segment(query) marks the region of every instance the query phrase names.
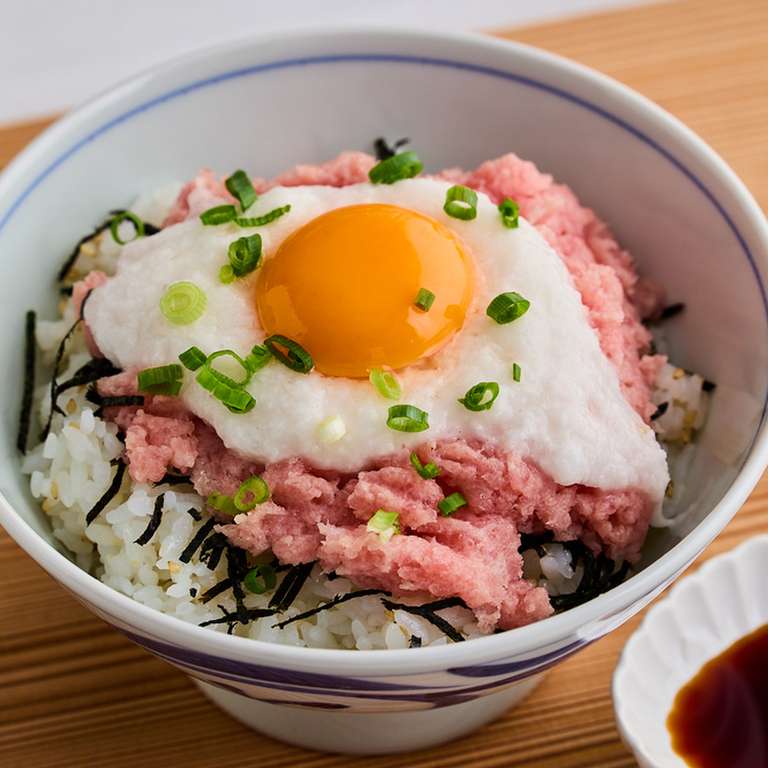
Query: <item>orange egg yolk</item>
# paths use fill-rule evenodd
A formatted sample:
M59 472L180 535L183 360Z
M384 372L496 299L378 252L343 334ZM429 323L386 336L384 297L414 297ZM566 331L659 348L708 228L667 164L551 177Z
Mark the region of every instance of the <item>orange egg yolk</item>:
M447 228L427 216L396 206L381 204L361 204L333 210L319 216L288 236L261 267L256 288L256 302L262 326L268 335L280 334L300 344L314 359L316 370L331 376L366 377L373 368L397 369L430 355L446 344L462 325L472 296L473 278L471 260L461 243ZM422 287L434 294L434 301L426 312L413 304Z

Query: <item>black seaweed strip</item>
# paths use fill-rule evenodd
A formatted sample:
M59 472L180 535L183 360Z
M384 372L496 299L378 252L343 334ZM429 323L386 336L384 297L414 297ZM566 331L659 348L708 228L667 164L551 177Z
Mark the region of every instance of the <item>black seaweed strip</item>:
M209 570L215 570L228 543L226 538L221 532L214 532L204 542L201 548L199 559L206 564Z
M269 604L269 608L273 609L277 612L282 612L292 604L309 575L315 564L311 562L291 567L276 590Z
M651 421L655 420L661 417L668 409L669 405L669 401L665 401L660 403L656 410L650 418Z
M159 485L175 485L192 484L192 482L188 476L171 472L167 472L160 480L153 483L153 486L157 487ZM199 515L201 514L195 510L194 511ZM188 510L191 515L192 510ZM197 517L196 519L201 519L201 517Z
M678 302L663 308L659 318L661 320L666 320L671 318L679 314L684 311L685 307L684 303Z
M465 641L464 636L454 627L448 621L437 615L435 611L458 605L464 606L464 602L456 598L450 598L426 605L418 606L413 606L396 603L386 599L382 598L382 604L389 610L401 609L407 612L423 618L444 633L447 637L455 642Z
M24 357L24 373L22 398L17 436L17 448L22 454L26 453L27 442L30 428L35 382L35 376L36 342L35 338L36 322L36 314L34 310L30 310L26 313L25 326Z
M232 586L232 580L228 577L223 579L207 590L201 595L201 601L206 602L220 594Z
M190 507L187 511L190 516L196 521L202 521L202 513L194 507Z
M89 387L86 393L86 399L93 404L98 406L95 415L101 416L104 408L116 406L120 407L127 406L140 406L144 405L144 397L140 395L106 396L100 396L94 387Z
M133 542L140 545L146 545L152 538L161 524L163 511L165 494L161 493L156 497L152 516L144 532Z
M390 593L377 589L371 588L335 596L328 602L283 621L272 626L275 628L282 628L291 623L308 618L350 600L368 595L379 594L384 594L389 595Z
M209 518L198 531L187 546L182 552L179 558L181 562L188 563L193 555L212 531L216 522L214 518Z
M409 648L417 648L422 646L422 638L416 635L411 635L408 645Z
M74 387L92 383L105 376L112 376L121 372L121 369L113 365L110 361L105 358L93 358L86 363L68 380L57 385L57 396L67 389Z
M228 613L223 606L219 605L224 615L220 618L208 620L200 623L199 626L203 627L218 624L228 624L228 634L232 632L235 624L239 623L246 624L254 619L274 615L274 611L270 609L238 609Z
M67 343L75 330L82 320L85 305L93 290L93 288L87 292L82 302L80 310L80 315L76 321L69 329L62 340L57 350L54 362L50 390L51 402L51 406L47 422L40 436L40 441L44 441L49 433L54 413L55 412L63 413L57 404L58 387L56 377L57 372L65 351Z
M238 607L244 607L242 604L245 594L242 583L249 569L245 551L230 545L226 550L227 560L227 570L228 576L232 582L233 593Z
M407 138L402 138L397 141L390 147L384 138L379 137L374 142L374 148L375 156L378 161L382 161L388 159L396 154L397 150L402 146L408 143L411 140Z
M86 515L86 526L95 520L100 513L117 494L120 489L126 469L126 463L114 459L113 463L117 462L117 470L109 487L107 490Z
M708 380L704 380L702 384L702 390L706 392L710 392L716 389L716 384Z

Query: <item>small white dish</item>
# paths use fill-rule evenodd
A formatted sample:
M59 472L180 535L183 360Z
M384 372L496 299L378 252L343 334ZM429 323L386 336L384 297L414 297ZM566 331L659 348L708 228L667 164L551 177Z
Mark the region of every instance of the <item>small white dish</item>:
M666 598L651 608L638 629L626 644L613 677L612 689L617 725L623 741L635 755L641 768L690 768L673 749L667 720L677 694L701 669L706 662L718 656L736 642L768 622L768 602L765 598L765 584L768 577L768 535L761 535L745 542L728 552L704 563L698 571L676 584Z

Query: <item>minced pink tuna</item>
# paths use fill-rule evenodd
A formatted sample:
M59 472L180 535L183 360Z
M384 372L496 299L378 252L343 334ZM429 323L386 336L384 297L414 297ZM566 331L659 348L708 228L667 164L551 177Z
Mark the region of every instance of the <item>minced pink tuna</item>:
M458 596L474 611L483 630L508 629L543 618L552 611L547 593L523 578L519 535L552 532L558 541L578 540L613 559L637 560L654 509L645 493L637 489L604 491L584 486L561 486L523 456L463 438L424 442L416 451L422 464L433 461L444 470L436 480L420 479L406 455L384 457L355 475L315 470L299 456L264 467L226 450L212 427L181 409L173 398L147 396L142 407L111 408L106 412L125 432L125 452L131 477L138 482L158 482L170 467L188 475L203 498L213 491L233 495L246 478L260 474L270 487L271 499L231 522L218 513L222 532L235 544L257 555L270 551L285 564L319 562L325 570L349 577L357 586L381 588L399 596L428 593L436 597ZM509 196L519 202L522 214L542 232L567 265L604 353L616 369L625 398L647 422L654 411L649 389L664 359L647 354L651 338L642 321L659 312L663 298L656 286L639 280L629 257L593 212L580 206L572 192L510 153L469 173L453 169L442 172L438 177L485 192L496 203ZM339 186L366 181L375 158L360 152L347 152L325 165L300 166L269 181L253 180L259 194L272 187L319 184ZM205 170L185 187L166 218L165 227L198 215L228 195L221 181ZM385 542L365 529L368 521L380 508L398 513L401 533ZM136 375L128 372L100 381L99 392L104 395L136 393ZM439 514L436 503L457 490L469 502L450 518ZM78 299L101 279L97 275L75 290Z

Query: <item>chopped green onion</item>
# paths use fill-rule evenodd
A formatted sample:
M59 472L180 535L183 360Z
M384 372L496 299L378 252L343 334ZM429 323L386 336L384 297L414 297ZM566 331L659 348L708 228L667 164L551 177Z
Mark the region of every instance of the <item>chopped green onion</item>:
M414 302L414 306L426 313L431 307L436 295L427 289L422 287L419 291Z
M520 382L521 378L521 368L518 363L514 363L512 371L513 380L516 382Z
M275 569L268 563L263 563L253 568L247 572L243 580L243 586L252 593L257 594L262 594L273 589L276 585L277 581L277 577Z
M250 180L245 172L241 170L237 170L224 182L227 189L240 203L243 211L247 210L257 199L257 195Z
M415 151L406 151L383 160L374 166L369 172L369 178L372 183L378 183L391 184L397 181L415 177L422 171L423 167Z
M264 346L255 345L252 349L250 353L245 357L244 362L245 365L253 374L262 368L272 359L272 355L268 349Z
M426 479L432 479L438 476L443 471L433 462L429 462L425 465L421 465L418 457L415 451L410 454L410 462L421 478Z
M507 292L496 296L489 304L486 311L487 315L500 324L507 324L517 319L527 312L531 303L516 292Z
M495 382L482 382L475 385L469 389L463 398L457 400L467 409L474 412L477 412L490 409L499 393L499 385Z
M234 271L231 264L227 264L222 266L219 273L220 281L224 284L231 284L235 278Z
M405 404L392 405L388 410L387 426L398 431L409 432L419 432L428 429L428 414L414 406Z
M455 511L468 503L466 499L459 492L454 492L440 501L437 505L438 509L444 517L450 517Z
M196 378L197 383L219 400L233 413L240 414L246 413L253 409L256 403L255 399L244 389L244 385L235 381L221 372L214 369L207 363L201 369Z
M249 383L252 376L252 372L245 360L244 360L232 350L224 349L213 353L206 358L206 367L211 368L213 361L219 358L231 358L243 372L243 379L235 382L238 386L245 386ZM222 373L220 370L216 372Z
M263 226L281 217L291 209L290 203L272 210L267 213L257 217L237 217L234 222L241 227L254 227Z
M366 527L366 531L377 533L381 541L386 542L390 540L394 534L400 534L399 517L399 513L379 509L369 520Z
M402 394L401 386L395 377L391 372L378 369L370 371L369 380L376 389L380 395L388 399L395 400L399 400Z
M177 364L172 364L145 369L138 373L138 391L156 395L165 395L176 396L179 394L182 384L183 371L181 366Z
M231 204L218 205L207 210L200 215L201 222L205 225L210 226L214 226L233 221L237 217L237 212L235 206Z
M144 235L145 229L143 221L136 215L129 211L125 211L116 215L112 220L110 226L110 231L113 238L118 244L123 245L132 240L138 239ZM126 220L131 221L135 228L134 236L128 240L122 240L118 233L118 229L121 223Z
M319 424L317 428L318 438L323 444L329 444L339 441L346 433L346 426L341 416L337 414L328 418Z
M228 254L234 277L239 278L243 277L256 269L260 265L262 254L262 240L258 232L246 237L242 237L230 244Z
M448 190L446 194L446 201L444 205L444 211L453 218L461 220L471 220L475 218L477 214L477 202L478 200L476 192L471 188L459 185L455 185Z
M519 204L510 198L507 198L499 204L498 209L500 211L503 225L508 228L517 228L519 225L519 213L520 209Z
M227 495L215 491L210 494L206 500L206 505L210 506L224 513L233 517L239 513L238 509L235 507L233 499Z
M314 361L307 351L297 343L281 335L274 335L264 340L264 344L271 354L279 361L294 371L302 373L308 373L314 366Z
M269 498L270 492L266 482L261 477L253 476L243 482L236 493L233 500L234 505L239 512L247 512L251 510L256 506L265 502Z
M207 298L204 292L194 283L187 281L180 281L169 286L161 298L159 304L162 315L172 323L178 325L183 325L191 323L203 316L207 305Z
M179 354L179 361L189 370L192 371L198 370L207 361L207 355L204 353L198 347L194 346Z

